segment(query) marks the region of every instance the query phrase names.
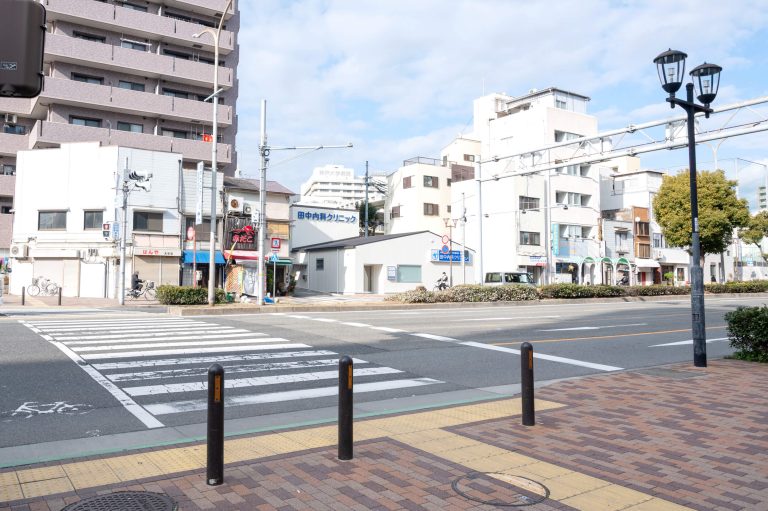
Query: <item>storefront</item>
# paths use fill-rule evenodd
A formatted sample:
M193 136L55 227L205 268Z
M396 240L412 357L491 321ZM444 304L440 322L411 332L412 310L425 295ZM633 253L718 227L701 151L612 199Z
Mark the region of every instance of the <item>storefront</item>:
M191 286L195 283L193 279L194 269L197 273L197 286L207 286L208 281L210 256L207 249L204 251L184 250L182 254L183 258L182 285ZM215 251L216 279L216 286L219 287L222 280L222 270L226 262L221 252Z

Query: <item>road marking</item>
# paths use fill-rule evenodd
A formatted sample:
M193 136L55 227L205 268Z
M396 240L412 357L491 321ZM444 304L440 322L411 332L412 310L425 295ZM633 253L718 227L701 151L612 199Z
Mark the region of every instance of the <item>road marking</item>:
M286 314L286 317L288 317L296 319L311 319L309 316L297 315Z
M333 379L338 378L339 370L286 374L247 378L225 379L225 388L242 388L281 384L295 383ZM203 391L207 389L207 381L197 382L175 383L158 385L123 387L123 390L132 396L142 396L162 394ZM373 367L371 368L355 368L353 373L355 377L374 376L380 375L402 373L402 371L388 367Z
M319 388L250 395L242 395L225 398L225 406L238 406L270 403L304 399L311 399L336 396L338 392L338 386L332 386ZM379 391L407 388L443 383L442 381L429 378L418 378L414 379L407 379L355 384L354 389L355 394ZM160 415L196 411L201 411L207 409L207 399L182 401L150 404L146 406L147 410L156 415Z
M596 326L592 326L576 327L553 329L549 329L537 330L543 332L569 331L589 330L593 330L613 328L629 327L638 326L647 326L647 323L637 323L633 324L614 325Z
M411 333L411 335L428 339L441 341L456 342L460 340L452 338L438 335L423 333Z
M217 362L219 363L276 359L285 359L305 357L338 355L336 352L325 350L314 350L310 351L279 352L271 353L261 353L234 355L180 358L128 361L92 364L97 370L107 370L148 367L171 366L189 364L205 364Z
M400 333L407 332L404 330L387 327L377 327L373 326L375 327L371 327L372 329L391 333Z
M64 326L76 324L88 325L105 324L112 324L125 325L127 320L133 324L134 322L151 323L189 322L194 320L183 318L174 318L170 317L158 318L151 318L139 319L127 317L120 317L122 318L108 319L89 319L49 320L34 321L37 326L48 326L59 325Z
M368 328L372 327L372 325L363 323L351 322L341 322L341 324L349 326L359 327L364 328Z
M193 334L197 338L198 335L214 334L221 334L223 335L249 332L248 330L242 329L237 329L233 327L225 327L218 329L204 329L200 330L187 328L182 330L142 333L130 333L124 332L120 334L108 335L67 336L62 336L56 335L57 340L66 341L107 339L125 339L125 335L129 335L133 338L138 339L157 337L155 338L162 338L177 335L181 333Z
M161 324L154 323L146 324L137 324L129 326L118 326L112 325L96 326L54 327L42 327L41 330L49 333L78 331L89 332L87 331L105 332L109 331L116 332L147 329L158 330L178 329L179 328L201 326L205 326L212 328L219 326L213 323L203 323L189 322L187 323L175 323L166 326Z
M511 345L518 345L523 342L537 343L560 342L583 340L593 340L610 339L624 337L654 335L668 333L690 332L690 328L684 329L669 330L657 331L653 331L634 333L617 334L600 336L570 338L533 340L510 342L498 342L493 344L500 346ZM717 326L709 326L705 329L721 329L726 328L726 325L721 325Z
M130 343L150 342L155 343L162 341L181 340L193 338L196 339L220 339L244 337L248 336L257 337L266 336L266 334L260 333L255 333L246 331L243 333L226 333L206 335L198 335L190 332L191 335L171 337L139 338L111 339L88 341L67 341L66 344L71 346L76 345L90 345L110 343L115 343L119 344ZM64 339L57 337L57 340L63 341Z
M485 321L510 320L535 320L543 318L558 318L563 317L558 315L551 315L549 316L537 316L534 318L530 316L501 317L481 318L469 318L465 319L451 320L452 322Z
M334 323L339 321L338 320L327 318L308 318L315 321L317 321L330 323Z
M235 344L264 343L287 342L287 340L282 338L266 338L256 339L250 338L248 339L237 339L214 341L196 341L174 342L171 343L161 342L137 344L96 346L76 347L71 349L76 352L101 351L113 351L127 349L162 348L170 347L193 346L231 345Z
M151 357L166 355L198 354L205 353L215 353L245 351L264 351L273 349L294 348L311 348L311 346L301 343L289 343L286 344L252 345L223 347L203 348L177 349L125 352L88 354L81 357L85 360L92 360L122 358Z
M688 340L654 345L648 346L651 347L678 346L679 345L692 345L694 340L690 339ZM730 338L726 337L719 338L706 339L706 343L716 342L721 341L726 341Z
M537 353L533 353L534 358L572 365L590 368L608 372L611 371L619 371L624 368L612 366L588 362L567 358ZM504 352L519 355L521 354L519 350L513 349L491 344L478 343L476 342L468 341L460 343L463 345L485 349Z

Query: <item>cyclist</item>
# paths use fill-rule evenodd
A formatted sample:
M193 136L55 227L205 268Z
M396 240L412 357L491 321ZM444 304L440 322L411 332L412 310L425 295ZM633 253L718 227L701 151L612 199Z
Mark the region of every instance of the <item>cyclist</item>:
M135 271L132 275L131 280L131 290L136 293L140 292L142 284L145 282L139 278L139 273Z
M448 280L449 280L447 275L444 271L437 281L437 286L439 290L444 290L446 289L448 284Z

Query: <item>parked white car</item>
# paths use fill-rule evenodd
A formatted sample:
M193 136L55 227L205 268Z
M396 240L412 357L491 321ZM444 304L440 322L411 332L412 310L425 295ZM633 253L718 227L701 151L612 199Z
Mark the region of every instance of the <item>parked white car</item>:
M521 284L530 285L535 285L533 279L530 274L523 272L486 272L484 282L487 285Z

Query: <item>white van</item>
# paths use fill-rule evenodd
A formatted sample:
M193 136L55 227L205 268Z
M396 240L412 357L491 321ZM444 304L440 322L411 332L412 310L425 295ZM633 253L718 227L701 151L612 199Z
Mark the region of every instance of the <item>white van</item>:
M532 277L530 274L523 272L486 272L484 282L487 285L521 284L530 285L535 285Z

